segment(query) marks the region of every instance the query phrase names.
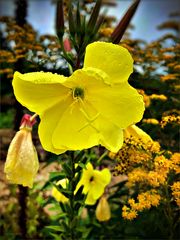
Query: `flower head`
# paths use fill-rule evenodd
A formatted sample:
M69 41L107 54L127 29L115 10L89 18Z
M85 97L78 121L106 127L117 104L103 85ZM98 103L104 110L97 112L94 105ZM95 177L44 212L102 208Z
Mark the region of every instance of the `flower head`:
M4 170L6 174L7 179L12 183L18 184L22 184L24 186L32 187L34 179L39 167L38 156L32 141L32 136L31 132L32 130L32 126L35 122L30 120L31 115L25 114L22 120L21 124L20 129L16 134L11 143L9 147Z
M123 141L123 129L141 120L144 110L144 105L142 97L136 90L129 85L127 80L133 69L133 61L131 56L127 50L121 46L110 43L100 42L95 42L87 46L83 68L75 71L70 77L66 77L56 74L40 72L21 74L17 72L14 74L13 85L15 95L18 101L30 110L40 115L41 121L39 127L39 134L42 145L48 151L58 154L65 152L67 150L82 150L100 144L104 146L112 152L116 152L121 148Z
M105 187L109 184L111 179L111 175L109 169L106 168L101 171L97 170L94 170L92 165L93 164L89 163L86 165L86 169L83 169L83 173L81 179L78 184L76 189L76 193L80 187L83 186L83 193L88 195L87 196L85 203L88 205L92 205L96 203L97 199L99 199L102 195L104 192Z

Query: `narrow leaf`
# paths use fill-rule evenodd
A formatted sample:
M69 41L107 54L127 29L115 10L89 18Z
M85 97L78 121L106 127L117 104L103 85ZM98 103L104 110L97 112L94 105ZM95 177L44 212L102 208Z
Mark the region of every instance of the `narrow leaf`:
M111 36L112 42L113 43L118 44L120 41L130 22L135 13L140 2L140 0L136 0L130 7L125 14L113 32Z
M75 35L75 20L73 14L73 10L71 0L69 4L68 14L69 26L69 30L72 37Z
M56 31L59 38L62 38L64 34L64 20L63 5L63 0L58 0L57 3L56 19Z
M103 0L97 0L97 1L91 15L89 20L87 26L88 31L92 31L92 30L94 27L97 21L97 19L99 15L101 5L102 1Z

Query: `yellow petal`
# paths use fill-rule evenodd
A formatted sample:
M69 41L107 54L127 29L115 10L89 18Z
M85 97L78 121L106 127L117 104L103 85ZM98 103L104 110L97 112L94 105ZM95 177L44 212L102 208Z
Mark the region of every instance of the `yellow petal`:
M37 153L32 142L32 138L30 130L22 129L21 130L17 132L10 145L9 148L6 161L4 170L6 174L8 180L12 183L19 184L23 184L21 185L31 187L33 186L33 182L39 167L38 156L37 158Z
M102 70L108 75L109 75L112 82L114 83L127 81L130 75L133 71L133 60L128 50L118 45L113 44L111 43L99 42L95 42L93 43L88 45L86 49L85 57L84 62L84 67L91 67L96 68Z
M120 83L122 84L118 84L110 86L108 85L104 85L104 87L98 89L94 88L90 89L89 92L88 98L89 102L93 105L96 110L101 113L102 116L108 119L117 126L122 129L127 127L130 125L140 121L143 115L144 109L144 104L142 96L133 88L127 83Z
M48 151L52 152L56 154L60 154L68 150L63 144L63 142L62 135L61 131L57 132L58 138L58 142L59 140L62 144L59 148L54 147L52 143L52 138L54 131L55 131L58 124L65 111L72 102L70 97L66 97L57 104L50 108L46 111L40 116L41 120L38 131L41 143L43 147L46 151Z
M71 104L62 115L52 136L52 143L54 147L58 149L63 147L64 146L66 148L76 150L80 150L88 148L97 145L99 142L99 134L97 130L90 124L88 123L88 119L87 117L82 110L81 102L78 102L78 101Z
M110 207L108 203L106 198L103 196L104 197L100 197L102 198L100 199L96 209L96 218L100 221L107 221L111 218L111 214Z
M52 190L52 196L59 202L65 203L69 201L68 198L65 197L62 193L58 191L56 187L53 187ZM68 179L63 179L59 181L58 181L56 185L60 185L64 188L66 188L67 182L68 184Z
M135 125L132 125L128 127L124 130L124 134L125 138L130 138L131 136L138 140L140 139L145 143L151 141L153 141L151 137L145 132L141 129Z
M80 187L84 185L83 192L85 194L87 194L91 186L90 184L90 180L93 175L94 170L92 165L91 163L87 163L86 168L83 169L82 175L80 180L77 185L75 192L76 193L79 189Z
M68 93L69 91L70 90L62 85L66 78L64 76L56 74L41 72L37 72L22 74L18 72L15 72L12 84L13 84L14 92L16 98L22 105L26 107L31 111L40 114L45 110L57 103L57 102L62 100Z
M86 205L94 205L96 203L97 199L94 199L93 196L92 192L88 192L85 202Z
M94 199L98 199L104 192L105 187L109 184L111 179L111 175L109 169L106 168L101 171L95 170L94 171L94 179L91 190L90 190L92 193Z
M106 148L110 151L115 153L119 151L123 144L123 130L118 127L114 124L108 119L100 115L94 124L96 125L99 130L101 135L100 140L100 144Z

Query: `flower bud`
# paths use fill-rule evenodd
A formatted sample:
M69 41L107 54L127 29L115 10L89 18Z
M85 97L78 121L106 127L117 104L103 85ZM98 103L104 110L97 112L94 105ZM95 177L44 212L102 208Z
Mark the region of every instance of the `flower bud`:
M111 218L111 214L110 207L107 200L105 196L102 196L101 199L100 199L96 209L96 218L100 221L107 221Z
M37 153L32 141L32 127L35 122L35 120L31 121L31 116L27 114L25 114L22 119L20 129L16 134L11 142L9 147L5 164L4 171L6 174L6 176L10 183L19 184L32 188L34 179L38 170L39 166L38 158Z

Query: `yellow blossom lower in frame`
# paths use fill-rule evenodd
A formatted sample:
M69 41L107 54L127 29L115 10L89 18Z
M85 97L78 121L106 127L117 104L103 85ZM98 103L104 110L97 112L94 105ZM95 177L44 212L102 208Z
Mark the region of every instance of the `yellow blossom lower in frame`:
M4 169L6 176L10 183L19 184L23 185L24 186L32 187L33 186L33 182L39 167L39 165L37 153L32 141L31 126L27 124L22 122L22 124L19 131L16 134L11 143L9 147L7 156Z
M55 186L54 186L52 190L52 195L58 202L62 202L65 203L69 201L68 198L67 198L59 191L58 190ZM64 188L66 188L66 186L68 183L68 179L63 179L59 181L56 183L56 185L60 185Z
M100 144L104 146L112 152L117 152L121 147L123 143L123 129L141 120L144 110L144 105L142 97L137 91L128 84L128 79L133 70L133 59L127 50L120 46L111 43L99 42L95 42L87 46L84 61L84 68L75 71L69 78L57 74L38 72L23 74L17 72L14 74L13 85L15 95L18 101L30 110L40 115L41 121L39 127L39 132L40 140L45 150L58 154L62 153L68 150L82 150Z
M85 203L88 205L92 205L96 203L97 199L99 199L102 195L104 192L105 187L110 183L111 178L111 174L109 170L109 169L106 168L101 171L93 169L93 167L91 163L88 163L83 171L82 176L78 184L77 183L76 192L77 192L80 187L83 186L83 193L88 195L87 196Z

